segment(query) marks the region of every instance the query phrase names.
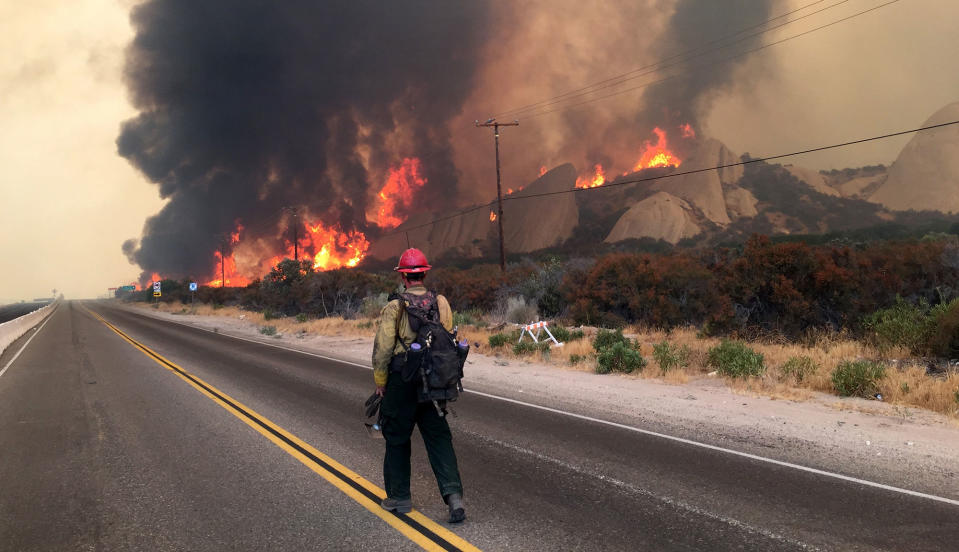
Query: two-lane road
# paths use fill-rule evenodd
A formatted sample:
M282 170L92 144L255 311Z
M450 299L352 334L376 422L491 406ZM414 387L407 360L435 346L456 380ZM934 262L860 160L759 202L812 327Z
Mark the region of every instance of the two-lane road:
M445 524L445 512L418 438L414 446L413 496L418 518L396 519L370 507L370 497L381 491L382 443L365 436L361 407L373 384L368 368L241 340L159 320L101 303L64 303L0 381L0 550L106 549L195 550L398 550L426 548L505 550L954 550L959 539L959 506L812 473L475 394L464 396L451 423L466 490L469 521L456 527ZM1 367L20 345L15 343L0 361Z

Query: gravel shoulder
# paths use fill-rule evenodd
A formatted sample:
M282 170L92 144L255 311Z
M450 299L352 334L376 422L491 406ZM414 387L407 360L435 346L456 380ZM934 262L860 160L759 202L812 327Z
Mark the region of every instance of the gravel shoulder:
M681 385L627 376L599 375L581 370L483 355L473 351L468 358L464 383L467 389L532 403L748 453L921 492L959 500L959 424L934 412L853 398L844 398L818 393L803 401L780 400L737 392L715 378L700 378ZM299 350L369 366L372 343L370 338L307 335L264 337L252 322L234 317L169 314L147 308L123 306L138 313L228 335Z

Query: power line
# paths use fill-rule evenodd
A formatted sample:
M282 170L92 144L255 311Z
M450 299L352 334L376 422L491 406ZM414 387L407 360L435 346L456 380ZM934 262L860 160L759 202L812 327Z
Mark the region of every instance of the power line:
M959 119L949 122L932 125L834 144L781 154L715 166L672 173L663 175L624 180L620 180L594 188L578 188L518 196L514 195L504 197L503 201L510 201L530 199L573 193L599 191L614 187L688 175L763 162L834 149L891 138L908 134L936 129L959 124ZM495 201L475 206L445 217L439 218L432 221L381 235L388 236L425 227L471 213L478 210L491 207Z
M787 42L864 15L899 2L901 0L891 0L884 3L831 22L773 42L761 45L727 57L715 60L711 63L731 60ZM526 118L534 118L544 115L563 111L645 88L649 86L677 78L683 75L679 73L661 79L649 82L633 87L617 91L601 96L587 99L581 102L562 106L545 111L535 112L525 115Z
M650 73L654 70L670 67L675 64L658 67L669 61L676 60L682 61L690 54L698 52L710 46L721 43L751 30L762 27L772 22L789 16L828 0L818 0L809 4L754 25L743 28L733 33L689 49L644 66L553 97L546 100L532 103L519 108L511 109L496 115L496 117L509 116L527 111L534 110L565 101L571 97L578 97L590 94L602 89L609 88ZM837 3L781 24L744 37L734 42L720 47L725 48L746 39L763 34L781 27L801 20L848 2L850 0L842 0Z

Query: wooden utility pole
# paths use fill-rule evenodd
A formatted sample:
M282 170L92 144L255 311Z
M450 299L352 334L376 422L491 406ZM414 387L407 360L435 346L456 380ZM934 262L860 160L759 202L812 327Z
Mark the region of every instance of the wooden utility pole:
M221 288L225 287L225 251L226 247L230 242L230 234L225 232L218 235L219 239L219 250L221 258Z
M288 206L284 208L292 213L293 221L293 232L294 254L294 260L298 262L298 217L297 208L292 206Z
M501 177L498 142L499 136L499 128L502 126L519 126L518 120L508 123L499 123L492 118L483 123L475 120L475 126L480 127L492 127L494 131L495 157L496 165L496 179L498 210L497 220L498 222L499 240L500 260L501 272L505 273L505 251L503 227L503 214L501 184Z

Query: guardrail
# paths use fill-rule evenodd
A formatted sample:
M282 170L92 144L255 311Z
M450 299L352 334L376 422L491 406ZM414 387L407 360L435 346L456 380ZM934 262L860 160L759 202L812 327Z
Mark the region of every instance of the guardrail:
M2 355L6 348L24 334L43 320L46 316L52 312L53 308L57 305L58 301L55 301L47 305L29 313L12 320L0 324L0 355Z

